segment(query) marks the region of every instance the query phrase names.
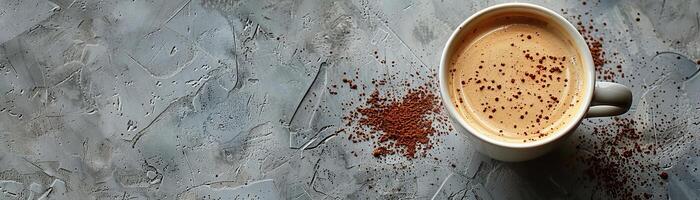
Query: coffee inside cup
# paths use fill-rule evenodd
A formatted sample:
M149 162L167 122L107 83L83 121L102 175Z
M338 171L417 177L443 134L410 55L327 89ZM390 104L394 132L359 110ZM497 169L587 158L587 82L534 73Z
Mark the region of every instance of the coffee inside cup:
M478 132L494 139L509 142L532 142L552 135L572 124L577 122L576 113L583 108L586 83L585 69L582 64L580 54L569 35L559 27L544 17L526 13L508 13L476 19L476 24L468 27L448 61L448 84L451 100L462 117Z

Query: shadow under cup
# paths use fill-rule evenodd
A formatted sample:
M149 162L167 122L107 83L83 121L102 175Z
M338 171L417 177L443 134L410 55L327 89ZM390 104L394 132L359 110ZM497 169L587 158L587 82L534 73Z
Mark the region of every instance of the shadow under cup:
M443 52L439 74L441 95L449 114L457 129L466 134L475 145L477 150L493 158L504 161L519 161L528 160L543 155L555 147L574 131L584 117L592 99L595 80L593 62L587 46L582 37L572 25L562 17L552 11L542 7L530 4L512 3L497 5L480 11L469 18L458 27L448 41ZM460 47L472 42L473 38L477 37L481 29L520 23L526 18L531 18L541 22L549 29L562 34L561 37L571 42L570 46L577 56L578 66L573 66L580 69L580 73L574 74L580 83L579 100L575 107L567 109L573 111L572 115L566 119L558 129L537 140L524 142L515 142L496 139L491 133L485 132L475 124L464 117L456 107L451 97L454 95L449 83L452 58L460 52ZM507 15L513 19L497 21L493 19L506 17Z

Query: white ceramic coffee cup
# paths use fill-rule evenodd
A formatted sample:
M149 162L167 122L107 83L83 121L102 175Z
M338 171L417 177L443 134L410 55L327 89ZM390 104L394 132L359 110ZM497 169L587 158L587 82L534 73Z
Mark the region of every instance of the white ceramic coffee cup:
M525 3L506 3L497 5L481 10L464 21L453 33L447 42L442 55L439 71L440 93L450 117L460 132L467 134L478 151L495 159L506 161L522 161L535 158L548 152L561 143L568 136L572 134L583 118L619 115L625 113L629 108L632 102L632 94L629 88L621 84L595 81L595 69L591 54L585 41L575 27L560 15L546 8L537 5ZM583 104L563 129L553 133L549 133L549 136L535 141L523 143L516 143L497 140L487 136L477 131L462 117L451 100L448 85L448 64L466 33L484 19L505 13L526 13L540 16L548 22L564 31L567 36L573 43L580 56L584 71L585 84L582 101Z

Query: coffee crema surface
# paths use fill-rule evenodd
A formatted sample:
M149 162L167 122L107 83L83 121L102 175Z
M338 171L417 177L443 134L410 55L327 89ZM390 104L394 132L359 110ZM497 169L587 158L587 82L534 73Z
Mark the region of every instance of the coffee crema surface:
M539 140L567 127L571 123L576 114L581 108L586 85L585 72L578 53L569 36L546 21L532 16L510 14L512 15L492 17L480 22L463 37L461 44L451 56L448 70L449 74L448 83L451 99L462 117L477 131L497 140L522 143Z

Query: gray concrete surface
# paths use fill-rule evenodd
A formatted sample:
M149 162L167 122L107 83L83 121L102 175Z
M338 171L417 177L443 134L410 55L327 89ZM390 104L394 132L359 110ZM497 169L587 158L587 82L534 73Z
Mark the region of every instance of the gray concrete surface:
M652 199L698 199L700 194L700 141L700 79L696 62L700 57L700 0L658 1L533 1L565 15L572 21L594 22L604 40L608 69L620 64L626 76L614 75L613 81L632 86L635 100L632 110L621 118L639 121L634 127L643 137L641 144L653 144L654 154L635 154L630 161L612 163L621 166L620 177L629 182L614 189L605 180L587 175L592 166L581 158L593 156L595 144L605 144L611 137L594 135L594 128L617 127L611 118L587 119L565 146L540 159L524 163L501 163L474 152L463 135L455 133L432 138L439 142L426 157L409 160L397 155L379 160L369 154L372 142L352 143L335 131L344 128L342 117L360 103L353 100L360 90L339 89L339 95L330 95L325 87L339 83L343 72L358 73L358 81L367 82L386 73L399 74L397 80L377 89L407 90L399 81L430 82L407 75L416 72L428 74L437 68L441 49L452 30L475 11L504 1L379 1L151 0L87 1L77 0L0 0L0 195L0 199L548 199L632 198L610 193L628 187L637 195L649 194ZM394 68L379 60L397 61ZM659 178L661 172L668 172L668 179ZM377 51L382 59L376 59L372 51ZM363 152L354 157L350 152Z

